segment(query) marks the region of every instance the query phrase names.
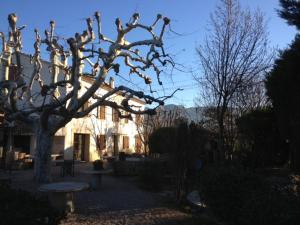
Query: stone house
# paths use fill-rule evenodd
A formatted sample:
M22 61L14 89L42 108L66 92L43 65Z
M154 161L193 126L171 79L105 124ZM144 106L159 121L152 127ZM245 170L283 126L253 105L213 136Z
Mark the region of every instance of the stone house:
M113 108L105 106L101 106L91 111L87 117L77 119L73 119L64 127L56 132L54 139L52 154L63 154L65 159L72 159L84 161L93 161L100 158L104 154L111 156L117 156L120 151L124 151L128 153L143 153L143 146L138 133L136 124L141 122L141 116L137 115L132 115L132 120L124 119L119 118L118 114ZM30 127L15 123L12 130L13 140L12 147L17 151L24 152L27 154L34 155L36 138ZM30 56L22 53L21 57L23 68L23 74L32 74L33 67L30 63ZM41 74L45 83L51 78L49 70L51 64L46 61L42 61L42 70ZM114 80L111 78L109 82L102 85L99 89L96 94L100 96L106 93L114 88ZM92 77L82 76L80 92L83 91L90 86L93 81ZM145 102L134 97L129 103L141 109L145 107ZM37 95L36 102L43 101L39 96L40 88L37 83L33 88L33 95ZM110 97L117 102L121 102L124 97L118 93ZM15 79L12 66L10 73L10 79ZM61 89L61 95L65 95L68 91L68 87L65 91ZM94 100L89 100L83 107L87 107Z

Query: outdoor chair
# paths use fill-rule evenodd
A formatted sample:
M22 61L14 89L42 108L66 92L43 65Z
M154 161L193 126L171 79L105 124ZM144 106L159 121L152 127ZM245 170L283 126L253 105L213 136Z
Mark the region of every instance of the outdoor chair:
M64 160L61 167L61 176L63 177L67 175L74 176L74 160Z

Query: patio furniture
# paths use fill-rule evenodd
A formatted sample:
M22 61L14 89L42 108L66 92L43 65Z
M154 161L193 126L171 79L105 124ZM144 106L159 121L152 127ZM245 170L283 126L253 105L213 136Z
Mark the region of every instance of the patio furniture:
M74 160L63 160L61 166L61 176L64 177L66 175L74 176ZM57 161L59 161L58 159Z
M24 158L25 160L29 162L33 162L34 160L34 156L29 154L26 154Z
M31 154L26 154L23 161L24 161L25 164L27 168L31 168L31 170L34 166L34 156L30 155Z
M48 193L50 204L61 212L68 213L73 213L75 209L74 198L73 193L87 189L90 186L86 183L80 182L59 182L55 183L45 184L41 186L37 189L41 192L45 192Z
M25 159L26 153L24 152L19 152L18 155L18 160L22 160Z
M51 154L51 160L53 161L62 159L63 155L61 154Z
M84 170L79 172L83 173L81 174L86 174L91 175L90 185L91 189L93 189L94 190L99 188L102 182L102 175L109 174L110 174L114 171L112 170Z

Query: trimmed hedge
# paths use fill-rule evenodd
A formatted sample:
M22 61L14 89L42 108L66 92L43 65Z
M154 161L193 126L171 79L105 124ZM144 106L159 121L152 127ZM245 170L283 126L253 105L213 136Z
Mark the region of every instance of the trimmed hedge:
M113 164L114 174L118 176L134 176L138 175L142 164L142 161L134 162L136 161L114 161Z

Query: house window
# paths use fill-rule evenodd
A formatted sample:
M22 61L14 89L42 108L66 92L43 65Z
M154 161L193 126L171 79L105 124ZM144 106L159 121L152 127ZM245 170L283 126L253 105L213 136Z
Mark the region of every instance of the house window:
M102 150L106 149L106 136L104 135L97 135L97 148L98 150Z
M113 108L112 109L112 121L114 122L118 122L119 120L119 114L118 110L117 110Z
M123 149L129 149L129 137L127 136L123 136Z
M102 120L105 120L106 108L105 106L100 106L96 109L98 110L97 115L98 113L98 118Z
M142 152L141 151L142 146L142 142L140 137L141 136L137 135L135 137L135 151L138 153Z

